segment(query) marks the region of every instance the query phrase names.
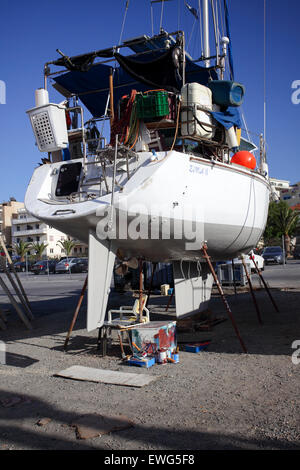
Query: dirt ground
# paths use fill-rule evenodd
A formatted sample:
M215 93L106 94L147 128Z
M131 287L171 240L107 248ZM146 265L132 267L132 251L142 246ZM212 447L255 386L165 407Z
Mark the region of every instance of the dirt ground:
M248 352L244 354L229 319L214 326L212 330L195 333L197 339L211 339L208 350L197 354L180 351L180 363L156 365L147 370L136 367L129 367L121 362L119 346L113 347L109 355L102 358L96 348L97 332L87 333L85 328L84 307L70 341L67 354L63 352L63 342L73 314L72 310L37 317L32 331L27 331L17 318L10 322L8 330L0 334L7 347L7 365L0 365L0 449L61 449L136 450L267 449L300 449L299 414L300 409L299 390L300 365L292 363L292 343L300 338L300 290L273 289L272 293L280 311L276 312L265 291L257 289L256 294L264 324L259 326L250 294L244 289L235 294L228 289L227 297ZM56 373L73 365L77 365L146 374L157 377L155 381L142 388L138 388L70 380L55 376ZM89 439L79 439L72 424L83 416L105 415L112 423L116 416L123 415L134 423L132 427ZM173 319L174 309L161 317L167 298L154 298L151 302L152 319ZM219 296L215 292L210 307L215 319L227 316ZM122 303L124 298L116 297L111 302ZM47 418L39 427L37 421Z

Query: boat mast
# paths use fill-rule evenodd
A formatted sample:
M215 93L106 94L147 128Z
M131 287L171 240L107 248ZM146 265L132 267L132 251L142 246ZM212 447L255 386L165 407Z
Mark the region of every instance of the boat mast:
M204 52L204 57L209 59L210 55L209 36L209 9L208 0L203 0L203 12L202 10L203 16L202 14L203 20L203 32ZM210 66L210 60L205 60L205 66L208 67Z

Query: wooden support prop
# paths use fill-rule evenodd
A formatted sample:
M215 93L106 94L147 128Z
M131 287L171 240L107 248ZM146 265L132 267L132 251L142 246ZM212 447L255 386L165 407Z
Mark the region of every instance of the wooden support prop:
M157 263L153 263L152 266L152 270L150 283L148 291L147 300L145 306L146 308L148 305L149 301L152 288L154 275L157 265Z
M110 122L111 126L112 126L114 119L114 103L113 84L113 70L111 67L110 72L109 79L110 97Z
M22 294L14 280L11 274L7 269L8 268L4 267L4 271L10 282L17 295L25 310L27 313L27 315L31 321L32 320L34 319L33 315L24 298L22 295Z
M244 352L247 353L247 350L245 345L242 339L232 313L229 305L226 299L223 291L215 272L207 252L207 246L205 242L202 247L202 251L207 262L216 284L220 295L224 304L231 321L237 336Z
M0 243L4 251L8 262L10 267L11 267L12 271L15 276L20 289L23 296L27 305L27 306L31 313L32 318L33 320L33 317L28 299L22 284L16 271L14 265L10 256L7 249L3 239L1 235L0 236Z
M260 312L256 299L253 288L252 284L251 279L248 272L243 254L241 257L243 265L248 282L251 294L255 307L257 314L258 320L261 325L263 324Z
M174 288L169 299L167 306L165 310L165 312L167 312L169 308L173 298L175 290L175 288Z
M17 303L10 291L1 277L0 278L0 285L5 292L9 298L11 303L17 312L20 318L26 326L28 329L32 329L32 327L29 320Z
M262 281L265 288L275 309L278 313L279 311L278 307L277 305L271 294L270 290L267 285L264 279L260 270L257 265L257 264L254 259L254 257L250 256L251 259L254 264L255 268L256 271Z
M64 347L64 351L66 351L70 336L74 327L80 308L84 297L85 291L87 287L88 277L88 275L87 275L84 282L80 295L74 315L68 332L65 340Z

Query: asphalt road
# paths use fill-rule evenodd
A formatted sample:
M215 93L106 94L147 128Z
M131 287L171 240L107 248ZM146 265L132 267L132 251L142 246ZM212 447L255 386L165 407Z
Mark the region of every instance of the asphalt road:
M271 288L283 288L300 289L300 260L288 260L286 265L267 265L262 273L264 278L268 283ZM252 275L252 280L254 285L259 285L259 278L257 274Z

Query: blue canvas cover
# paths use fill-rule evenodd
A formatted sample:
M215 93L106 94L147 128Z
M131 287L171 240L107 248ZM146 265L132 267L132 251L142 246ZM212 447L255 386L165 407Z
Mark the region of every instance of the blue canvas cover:
M105 108L109 91L109 78L111 65L101 64L96 64L88 70L83 72L82 71L74 70L52 78L57 84L69 93L77 95L94 117L100 117L104 115ZM130 94L131 90L144 91L149 90L149 85L140 82L121 67L116 67L114 73L114 100L116 104L122 96ZM218 78L216 72L213 68L209 69L201 67L187 58L186 65L186 83L197 82L207 86L208 81L212 79L214 80ZM140 62L149 60L149 53L139 57ZM157 58L162 54L155 51L154 56ZM178 87L180 91L180 82Z

